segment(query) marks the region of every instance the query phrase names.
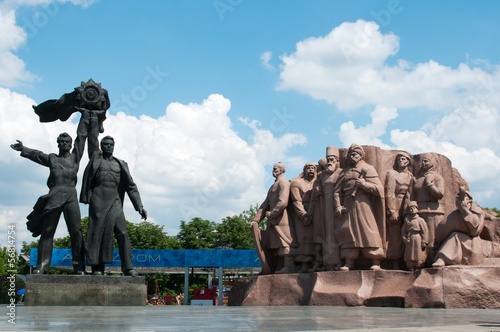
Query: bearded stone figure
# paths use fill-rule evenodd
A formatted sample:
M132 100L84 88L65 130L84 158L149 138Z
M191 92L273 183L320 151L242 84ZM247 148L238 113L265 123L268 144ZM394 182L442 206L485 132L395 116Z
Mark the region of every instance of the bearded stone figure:
M341 258L345 260L345 264L341 268L342 272L351 270L361 254L365 258L372 261L370 269L375 270L381 269L380 264L381 260L385 258L385 222L384 189L382 184L374 167L363 161L365 154L363 148L353 143L348 152L347 165L340 174L334 189L335 214L339 219L339 223L335 233L340 246Z

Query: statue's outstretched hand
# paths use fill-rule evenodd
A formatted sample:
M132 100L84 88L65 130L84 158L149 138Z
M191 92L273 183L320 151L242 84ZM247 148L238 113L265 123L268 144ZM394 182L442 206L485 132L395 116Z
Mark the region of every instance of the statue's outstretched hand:
M142 219L147 220L147 211L145 209L141 209L139 212L142 217Z
M17 151L22 151L23 147L23 145L22 141L18 140L17 141L16 139L17 143L13 144L10 145L11 148Z

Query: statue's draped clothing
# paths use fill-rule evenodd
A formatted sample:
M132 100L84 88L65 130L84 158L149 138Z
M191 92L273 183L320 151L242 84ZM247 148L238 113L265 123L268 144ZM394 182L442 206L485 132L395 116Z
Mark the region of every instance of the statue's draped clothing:
M422 248L422 243L428 243L428 232L427 225L424 219L419 217L416 214L414 218L407 216L401 230L400 236L408 239L410 241L405 245L404 258L405 261L413 261L423 263L427 257L426 253Z
M119 182L116 187L108 187L104 184L99 185L99 169L103 159L101 151L97 151L93 155L84 173L80 202L89 204L89 226L87 234L86 246L87 256L87 264L92 265L96 265L113 262L113 236L115 227L126 228L126 224L123 209L123 202L125 193L127 193L136 210L139 211L142 207L142 202L137 187L132 178L126 162L113 157L114 161L118 162L120 177ZM128 258L122 256L120 252L120 258L123 260ZM133 267L124 267L130 269Z
M343 206L348 210L339 221L339 225L336 229L336 237L342 249L359 248L385 248L385 220L384 191L383 186L374 167L361 160L353 167L351 166L343 169L335 186L335 199L336 207ZM357 178L364 178L368 187L368 192L356 187L355 182Z
M388 243L387 252L387 260L397 260L402 258L404 254L405 248L401 238L401 229L404 222L404 211L409 199L409 189L412 177L411 172L398 172L395 170L389 170L386 174L385 196L386 200L387 224L387 239ZM395 213L398 213L398 218L395 222L390 220L390 216Z
M309 204L311 197L313 187L314 179L307 181L302 177L291 179L290 190L290 197L293 209L293 220L296 240L298 247L293 249L293 253L296 255L303 255L314 256L314 250L313 241L314 239L314 225L312 222L306 226L304 223L304 218L306 215L309 208Z
M269 190L265 200L259 208L258 214L256 218L261 221L265 216L265 212L269 211L271 214L267 221L267 230L269 233L269 248L271 249L288 248L292 238L289 223L287 209L290 191L290 184L284 175L279 175ZM279 228L280 232L279 232L274 228Z

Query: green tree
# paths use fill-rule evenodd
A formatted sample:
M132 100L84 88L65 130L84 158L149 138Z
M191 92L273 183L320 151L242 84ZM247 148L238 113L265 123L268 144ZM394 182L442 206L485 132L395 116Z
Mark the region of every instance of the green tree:
M177 238L182 245L182 249L212 249L216 247L215 240L214 242L215 236L216 226L214 222L196 217L191 219L191 221L187 223L185 221L181 221L179 234L177 234Z
M2 275L7 274L7 270L13 270L8 267L8 260L9 256L8 254L7 247L3 246L5 247L0 247L0 275Z
M133 249L182 249L182 244L177 239L176 237L168 236L163 230L164 226L157 225L146 221L142 221L136 224L127 222L127 231L129 235L130 241Z
M241 215L223 218L221 223L216 226L217 233L215 237L216 247L229 247L233 249L255 249L253 237L250 229L250 225L257 211L257 206L250 206L250 209L244 211L240 214Z
M21 255L25 255L29 257L30 253L30 249L34 248L38 248L38 240L34 241L33 241L29 244L25 241L22 242L22 246L20 252L20 254L17 261L17 268L18 274L20 274L25 275L30 273L30 266L29 261L25 261L21 256Z
M127 221L127 230L132 248L135 249L180 249L181 245L178 241L176 237L167 235L163 230L164 226L157 225L147 221L142 221L139 223L134 223ZM61 249L71 249L71 241L69 235L63 237L54 239L54 248ZM82 219L82 234L84 239L86 238L89 220L87 216ZM117 249L118 245L114 237L113 247Z

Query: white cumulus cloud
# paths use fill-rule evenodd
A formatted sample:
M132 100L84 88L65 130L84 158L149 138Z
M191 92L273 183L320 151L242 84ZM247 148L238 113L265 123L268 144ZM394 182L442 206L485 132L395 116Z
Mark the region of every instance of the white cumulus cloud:
M494 67L492 72L487 72L480 66L472 67L464 63L455 68L442 65L432 60L424 63L411 64L403 59L397 59L395 66L386 62L396 55L399 49L399 38L392 33L382 34L377 23L359 20L342 24L323 37L311 37L297 43L295 52L282 55L279 90L294 90L337 105L341 109L354 109L364 105L377 104L399 108L426 107L433 110L445 110L456 107L470 98L475 98L479 92L483 98L487 93L489 102L498 101L498 97L490 91L500 86L500 71L498 66Z
M350 144L355 143L361 145L374 145L386 149L390 149L389 145L383 143L380 137L386 133L388 122L398 117L397 109L378 105L372 112L370 115L372 123L362 127L356 128L355 124L351 121L344 123L340 126L339 138L342 142L344 146L350 146Z

